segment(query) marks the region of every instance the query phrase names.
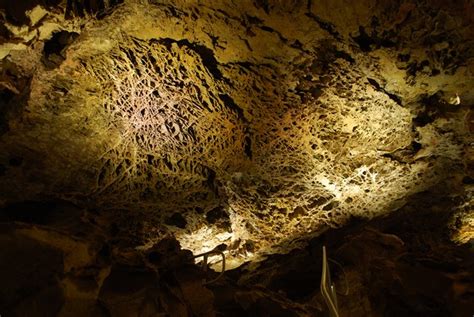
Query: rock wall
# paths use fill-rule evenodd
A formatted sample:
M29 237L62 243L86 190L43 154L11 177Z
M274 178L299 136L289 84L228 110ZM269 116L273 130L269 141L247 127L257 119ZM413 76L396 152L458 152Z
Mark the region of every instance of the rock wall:
M1 65L0 203L7 209L23 201L66 201L93 212L95 220L105 232L114 232L126 245L145 250L171 233L184 247L198 253L226 243L229 268L250 260L261 260L268 254L288 252L332 227L340 227L353 217L367 219L388 214L405 205L409 197L441 184L448 184L440 196L460 198L453 221L459 229L452 237L464 243L472 239L472 112L474 79L472 1L460 1L449 5L441 1L362 1L355 4L343 1L128 1L122 3L97 1L104 6L82 8L79 1L68 1L69 6L51 3L24 8L33 10L22 15L7 7L3 14Z

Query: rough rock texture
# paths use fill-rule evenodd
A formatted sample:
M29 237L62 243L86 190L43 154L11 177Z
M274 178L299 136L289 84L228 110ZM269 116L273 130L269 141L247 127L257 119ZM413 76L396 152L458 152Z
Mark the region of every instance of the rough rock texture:
M0 220L8 229L3 238L6 244L21 240L27 250L44 249L50 262L40 281L52 286L44 296L63 292L58 298L78 298L78 302L62 305L62 300L47 309L95 310L98 296L112 307L130 293L116 294L112 277L126 275L118 258L129 253L140 257L162 240L174 236L184 248L197 254L225 244L228 270L253 260L251 266L273 254L284 254L301 247L328 230L346 225L352 219L368 220L406 209L424 213L428 225L442 215L442 237L458 244L473 244L474 214L472 210L474 104L474 4L471 0L445 1L264 1L170 1L28 0L16 5L7 0L0 8ZM79 287L61 277L62 288L54 275L93 276L92 286ZM178 315L191 308L179 306L162 310ZM177 296L172 289L162 297L162 305ZM110 266L92 264L113 254ZM9 306L27 298L26 294L6 300ZM148 286L140 284L133 292L145 296ZM263 300L253 314L273 306ZM375 314L383 314L383 307L371 308ZM149 280L147 273L140 272L138 279ZM75 248L84 249L79 255L70 255ZM112 315L120 314L121 308L114 308ZM402 213L410 222L411 212ZM353 278L363 280L360 271Z
M304 250L293 251L288 256L274 255L254 269L241 275L240 282L246 285L257 285L282 294L294 301L301 303L306 307L324 307L322 298L317 287L320 281L321 263L321 245L326 245L329 251L333 276L336 286L341 316L467 316L472 313L474 296L472 285L474 258L472 251L465 247L456 247L443 233L448 217L441 212L414 206L421 197L416 196L400 211L386 218L365 224L355 222L343 229L330 232L319 238L312 240ZM425 226L427 215L435 213L436 220ZM407 215L411 215L411 221L406 221ZM450 204L439 202L443 206Z
M341 316L469 316L474 306L474 255L467 245L459 246L449 239L448 225L451 215L443 211L455 202L439 199L434 202L443 209L433 208L432 201L418 194L410 198L406 206L386 218L370 221L353 221L343 229L333 230L309 241L308 246L285 255L273 255L263 262L248 264L229 271L215 283L205 284L203 280L211 280L217 275L211 271L204 272L193 264L191 251L182 251L177 241L172 238L165 238L145 252L121 245L116 240L105 238L91 221L93 215L81 213L79 219L71 217L72 211L67 205L57 206L68 211L67 221L60 225L59 217L45 225L22 223L2 224L0 234L0 271L3 287L0 293L0 309L7 316L191 316L324 316L325 306L319 290L321 271L321 245L327 246L339 299ZM64 224L75 224L76 231L68 231ZM434 217L433 221L426 222L428 217Z
M99 20L86 17L65 21L57 14L47 13L39 23L32 13L25 50L13 50L3 59L5 98L2 143L2 202L55 197L118 214L126 223L134 216L142 226L129 228L144 245L151 245L166 232L172 232L184 246L198 253L222 243L235 245L236 263L276 252L286 252L329 227L342 225L352 216L368 218L388 213L402 206L409 195L425 190L447 177L459 188L463 177L470 181L472 112L469 105L473 102L472 4L464 1L448 7L438 3L400 3L367 1L343 10L344 2L241 2L233 4L222 1L204 3L165 1L142 4L131 1L115 7L115 11ZM14 39L23 35L12 24L6 24Z

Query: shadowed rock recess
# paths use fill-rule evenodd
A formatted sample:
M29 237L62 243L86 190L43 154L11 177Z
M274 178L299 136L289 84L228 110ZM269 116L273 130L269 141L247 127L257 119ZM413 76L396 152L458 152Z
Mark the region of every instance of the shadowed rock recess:
M474 213L473 209L474 159L474 4L473 0L362 0L251 0L235 1L213 0L36 0L20 1L0 0L0 305L0 316L325 316L326 305L320 292L322 248L326 244L338 296L340 316L471 316L474 312ZM193 256L215 249L224 250L226 272L217 282L205 284L218 274L196 265ZM219 273L221 256L209 256L210 266Z

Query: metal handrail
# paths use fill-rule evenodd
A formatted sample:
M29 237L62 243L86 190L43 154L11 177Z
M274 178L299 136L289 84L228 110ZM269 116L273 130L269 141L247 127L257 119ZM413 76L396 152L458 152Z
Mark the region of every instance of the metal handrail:
M208 258L210 254L216 254L221 255L222 259L222 270L218 276L212 280L209 281L203 280L203 285L207 285L215 282L224 274L225 270L225 255L222 251L218 250L212 250L194 256L193 258L195 259L199 257L203 257L203 261L201 266L204 272L207 272L208 264Z
M323 297L328 307L330 316L333 317L339 317L337 297L335 286L331 281L328 260L325 246L323 246L322 274L321 281L320 289Z

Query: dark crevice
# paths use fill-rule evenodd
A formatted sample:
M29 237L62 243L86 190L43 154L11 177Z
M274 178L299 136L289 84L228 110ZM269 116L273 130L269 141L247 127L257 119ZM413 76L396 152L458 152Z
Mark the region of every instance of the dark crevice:
M231 20L237 21L241 23L241 20L231 15L227 12L224 10L220 9L216 9L216 12L218 12L228 19Z
M366 32L364 27L360 26L359 29L359 35L355 37L353 37L354 41L358 44L359 48L364 52L368 52L371 51L371 45L375 44L375 42Z
M67 0L66 5L65 16L68 20L74 16L84 17L86 14L95 15L100 19L104 17L109 14L111 10L119 4L123 3L123 0L111 0L107 1L101 0Z
M245 44L249 51L253 51L253 50L248 40L239 36L239 37Z
M411 62L413 63L408 64L407 69L407 74L414 77L415 76L426 67L429 67L429 62L428 60L424 60L419 63L417 61Z
M219 98L222 100L224 105L231 110L236 113L239 119L245 123L246 123L249 121L245 118L243 109L238 106L231 97L227 94L219 94Z
M12 33L5 25L5 19L3 19L0 15L0 43L5 43L11 39L13 37L14 37Z
M6 89L1 91L0 92L0 136L5 133L8 132L9 128L8 123L8 111L11 107L11 102L14 98L16 95L11 91Z
M382 154L382 157L388 158L399 163L404 164L412 162L414 156L421 150L422 146L423 145L415 141L413 141L410 145L402 149L399 149L394 151L390 153L386 153Z
M263 31L269 32L271 33L276 31L272 28L267 26L261 26L260 29L264 30Z
M421 112L417 114L417 116L413 119L413 123L415 127L422 127L433 122L434 120L434 118L426 111L421 111Z
M398 54L398 59L400 62L404 62L405 63L409 61L411 56L409 55L411 54Z
M207 168L206 167L207 177L206 182L208 187L210 188L212 192L214 192L217 196L218 192L216 184L216 173L213 169Z
M154 157L153 155L147 155L147 162L149 165L153 165Z
M173 165L172 164L168 157L165 156L162 160L163 162L169 170L174 171Z
M474 178L473 178L469 176L464 176L462 180L463 184L471 185L474 184Z
M400 164L406 164L407 162L407 161L401 158L395 153L385 153L381 156L387 158Z
M10 129L9 123L10 119L19 115L27 104L30 92L31 78L25 77L17 73L15 68L10 69L6 64L3 64L5 75L2 80L13 83L14 89L4 88L0 88L0 136L9 131Z
M246 135L244 139L244 152L249 159L252 159L252 148L251 139L249 135Z
M341 39L341 35L337 32L334 25L329 22L325 21L321 18L310 12L311 13L306 13L305 15L315 21L319 26L319 27L327 32L335 38L337 39Z
M308 51L303 48L303 44L301 42L297 40L292 43L289 42L291 41L284 37L282 33L270 27L266 26L259 26L260 29L267 32L274 33L275 33L284 44L288 45L293 48L298 49L304 52L309 53L309 51Z
M210 49L203 45L197 44L184 39L179 41L169 38L164 38L159 40L160 43L165 45L170 48L172 43L176 43L180 47L185 46L189 48L198 54L201 58L203 64L214 77L214 78L218 80L222 79L222 74L218 68L219 64L214 55L214 51Z
M49 69L53 69L59 66L65 59L64 50L69 46L79 37L79 34L75 32L60 31L53 34L51 38L45 42L43 52L43 56L42 60L45 66Z
M380 85L376 80L371 78L367 78L368 82L372 85L374 89L385 94L392 100L396 103L401 106L402 105L402 101L400 97L394 94L388 92L382 87Z
M262 8L265 12L265 13L269 14L270 12L270 5L268 0L255 0L256 7L258 8Z
M295 40L290 46L293 48L294 48L298 49L303 50L303 45L299 40Z
M233 63L229 63L228 65L234 64L232 65L237 65L247 70L252 71L252 66L254 66L256 65L249 62L237 62Z
M346 52L344 51L336 50L335 49L334 54L336 58L340 58L345 60L349 62L350 64L354 64L355 62L354 58L352 58L352 56Z
M442 91L440 91L430 96L425 96L420 100L421 108L417 111L416 116L413 120L414 127L422 127L426 125L431 123L440 117L447 116L452 112L456 111L457 108L453 107L442 99L444 95Z
M228 214L223 206L219 206L212 209L206 213L206 221L210 224L212 224L222 228L229 231L231 230L231 223L230 218Z
M178 12L178 11L175 7L171 6L170 6L166 8L168 9L167 10L170 14L170 16L178 18L180 17L180 13L182 12Z
M223 207L219 206L211 210L206 213L206 221L211 224L213 224L220 220L221 219L229 219L229 217L225 211Z
M257 25L262 23L265 21L255 16L252 16L247 14L245 15L247 20L250 24L252 24Z
M416 153L422 148L422 144L419 143L415 141L414 140L411 144L412 150L413 148L414 153Z
M173 214L165 220L165 224L183 229L186 227L187 223L186 219L179 213L175 213Z
M332 40L327 39L320 41L318 48L316 50L317 56L318 57L314 59L309 67L309 74L325 75L335 63L337 59L342 59L350 63L350 64L354 64L355 62L354 58L348 53L344 51L337 49Z
M395 47L396 43L388 39L379 37L375 34L369 35L363 26L359 26L359 36L352 37L359 47L363 52L369 52L375 49L382 47L386 48Z
M267 32L271 33L275 33L279 38L280 40L286 44L289 42L280 32L270 27L266 26L260 26L260 29Z

